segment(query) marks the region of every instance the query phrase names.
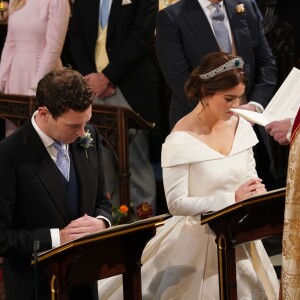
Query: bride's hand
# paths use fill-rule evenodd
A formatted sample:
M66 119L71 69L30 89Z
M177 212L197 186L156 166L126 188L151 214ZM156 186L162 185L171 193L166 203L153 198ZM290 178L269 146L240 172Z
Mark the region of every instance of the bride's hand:
M265 193L266 192L265 186L262 182L262 179L258 178L253 178L247 181L238 188L235 192L235 201L238 202L246 199L250 197Z

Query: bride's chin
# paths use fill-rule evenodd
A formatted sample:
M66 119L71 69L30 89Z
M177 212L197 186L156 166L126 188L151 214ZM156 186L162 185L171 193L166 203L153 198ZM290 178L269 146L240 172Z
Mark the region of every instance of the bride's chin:
M225 115L223 120L226 121L230 120L233 116L234 115L228 114L226 115Z

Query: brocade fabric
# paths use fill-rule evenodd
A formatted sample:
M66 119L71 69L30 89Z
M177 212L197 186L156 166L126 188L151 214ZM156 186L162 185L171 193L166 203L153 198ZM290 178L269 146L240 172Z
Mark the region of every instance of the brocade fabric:
M284 224L282 250L282 299L287 300L291 300L300 299L300 153L300 130L298 129L291 144L290 149L288 168L288 172L286 188L286 199L284 220Z

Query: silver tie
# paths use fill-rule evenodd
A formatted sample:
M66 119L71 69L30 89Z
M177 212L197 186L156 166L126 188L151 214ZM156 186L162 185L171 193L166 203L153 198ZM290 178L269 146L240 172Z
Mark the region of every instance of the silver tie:
M212 24L216 39L222 51L229 53L233 52L232 51L231 42L230 43L229 33L227 27L225 26L224 19L224 14L222 10L221 9L221 5L219 4L210 4L215 8L211 16L212 18Z
M69 158L61 142L55 141L53 144L54 148L58 151L57 155L56 164L59 169L66 179L68 182L69 180Z

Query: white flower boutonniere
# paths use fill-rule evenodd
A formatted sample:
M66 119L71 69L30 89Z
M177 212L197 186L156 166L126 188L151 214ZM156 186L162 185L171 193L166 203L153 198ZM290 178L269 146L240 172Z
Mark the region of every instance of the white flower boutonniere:
M236 6L236 12L240 14L245 12L245 8L244 4L240 4Z
M122 0L122 5L127 5L132 3L132 1L130 0Z
M87 159L88 158L87 149L92 146L93 138L91 137L91 133L87 130L84 135L78 138L78 142L80 145L81 146L85 149L85 153Z

